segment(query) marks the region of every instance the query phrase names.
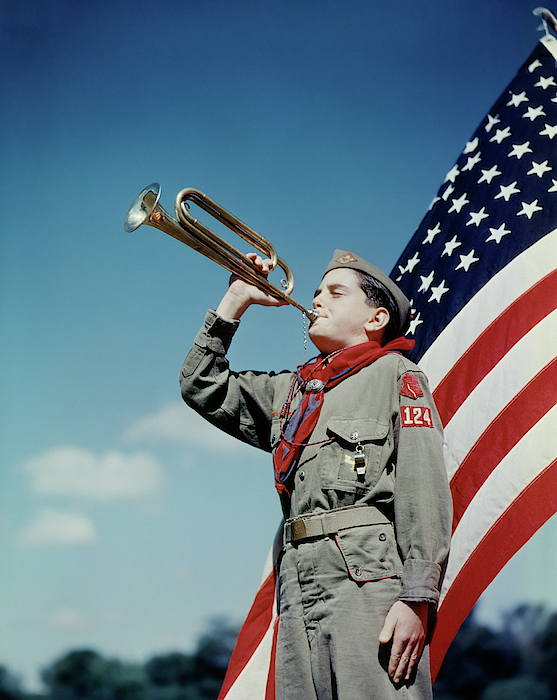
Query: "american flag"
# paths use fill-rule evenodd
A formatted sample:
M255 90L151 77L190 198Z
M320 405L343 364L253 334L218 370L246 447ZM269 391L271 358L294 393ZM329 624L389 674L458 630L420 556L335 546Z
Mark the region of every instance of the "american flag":
M417 341L413 357L427 373L444 426L448 448L446 456L455 506L454 533L431 650L432 676L436 675L451 640L475 602L504 565L550 516L557 512L557 163L554 142L557 146L557 39L544 37L472 137L447 176L422 223L391 274L412 302L414 312L409 334ZM268 556L261 585L238 639L218 700L274 700L273 656L277 625L273 556Z
M483 591L517 550L557 511L557 387L557 39L545 36L477 129L445 179L422 222L391 274L412 302L413 316L409 333L417 342L412 358L426 371L445 430L447 464L454 504L452 547L441 596L437 625L431 645L432 672L435 676L452 638Z

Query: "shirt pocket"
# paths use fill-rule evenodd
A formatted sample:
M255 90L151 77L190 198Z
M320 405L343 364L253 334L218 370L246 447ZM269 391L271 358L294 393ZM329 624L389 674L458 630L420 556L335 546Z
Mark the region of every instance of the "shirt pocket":
M333 488L349 492L356 492L363 489L368 489L376 484L382 468L382 457L389 434L389 424L376 418L351 418L331 417L327 422L327 434L334 439L338 449L334 451L337 461L330 465L332 471L330 475L334 483L330 483Z
M338 546L341 552L349 574L352 579L359 582L373 581L386 578L401 577L402 573L402 564L398 551L392 524L378 524L355 527L339 531L335 537Z

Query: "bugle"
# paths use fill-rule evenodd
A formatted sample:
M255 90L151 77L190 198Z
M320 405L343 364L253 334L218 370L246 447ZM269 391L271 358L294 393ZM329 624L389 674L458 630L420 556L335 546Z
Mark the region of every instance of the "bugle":
M179 192L175 201L176 218L172 217L159 203L161 184L153 183L143 190L134 201L127 214L124 227L127 232L135 231L140 225L150 225L164 232L212 260L234 274L275 298L282 300L295 307L313 321L319 315L313 310L307 309L294 300L290 295L294 286L293 274L287 264L278 257L275 249L270 242L197 189L186 188ZM285 273L286 279L282 281L282 288L278 288L256 269L249 258L191 215L189 202L198 206L218 221L226 226L271 260L271 271L278 265Z

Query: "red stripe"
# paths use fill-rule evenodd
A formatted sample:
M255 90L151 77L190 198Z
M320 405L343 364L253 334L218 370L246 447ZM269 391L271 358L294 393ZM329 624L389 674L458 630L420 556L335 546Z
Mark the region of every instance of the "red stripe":
M239 633L236 645L232 654L218 700L223 700L231 687L247 664L261 642L271 624L274 605L275 589L275 573L273 570L261 585L246 619Z
M509 560L551 516L557 512L557 458L527 486L493 525L459 571L440 606L435 630L431 644L431 664L432 680L436 677L445 654L460 626L482 593Z
M453 532L466 509L481 486L505 456L540 419L557 403L557 359L553 360L526 385L499 414L483 433L461 463L451 481L454 510L453 523Z
M265 696L265 700L275 700L276 696L275 676L276 660L276 655L279 620L278 616L275 620L273 634L273 639L270 662L269 672L268 676Z
M446 426L461 405L471 392L515 344L556 307L557 293L557 269L542 279L516 300L485 330L463 354L435 389L433 394L443 425Z

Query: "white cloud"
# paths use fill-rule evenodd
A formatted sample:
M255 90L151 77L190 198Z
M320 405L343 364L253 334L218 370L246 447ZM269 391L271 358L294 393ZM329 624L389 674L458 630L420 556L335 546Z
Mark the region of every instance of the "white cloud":
M45 622L48 627L72 631L81 631L88 630L90 627L89 621L83 614L71 609L61 609L48 613L45 617Z
M154 492L160 488L163 478L163 470L156 458L145 452L137 452L129 454L111 450L99 456L88 450L71 446L63 446L51 449L36 457L28 460L23 469L30 475L32 490L41 495L77 496L101 500L135 498Z
M183 404L176 403L165 406L157 412L143 418L127 429L123 436L124 440L130 442L153 441L169 441L195 448L211 449L220 453L231 453L248 452L253 455L253 448L221 431Z
M96 540L96 534L94 526L91 520L79 513L43 508L38 513L34 520L18 535L17 540L19 544L26 546L43 546L89 544Z
M87 631L97 628L109 628L121 625L126 621L122 613L113 611L102 612L96 615L86 615L80 612L70 608L62 608L50 612L45 615L44 620L47 627L70 631Z

